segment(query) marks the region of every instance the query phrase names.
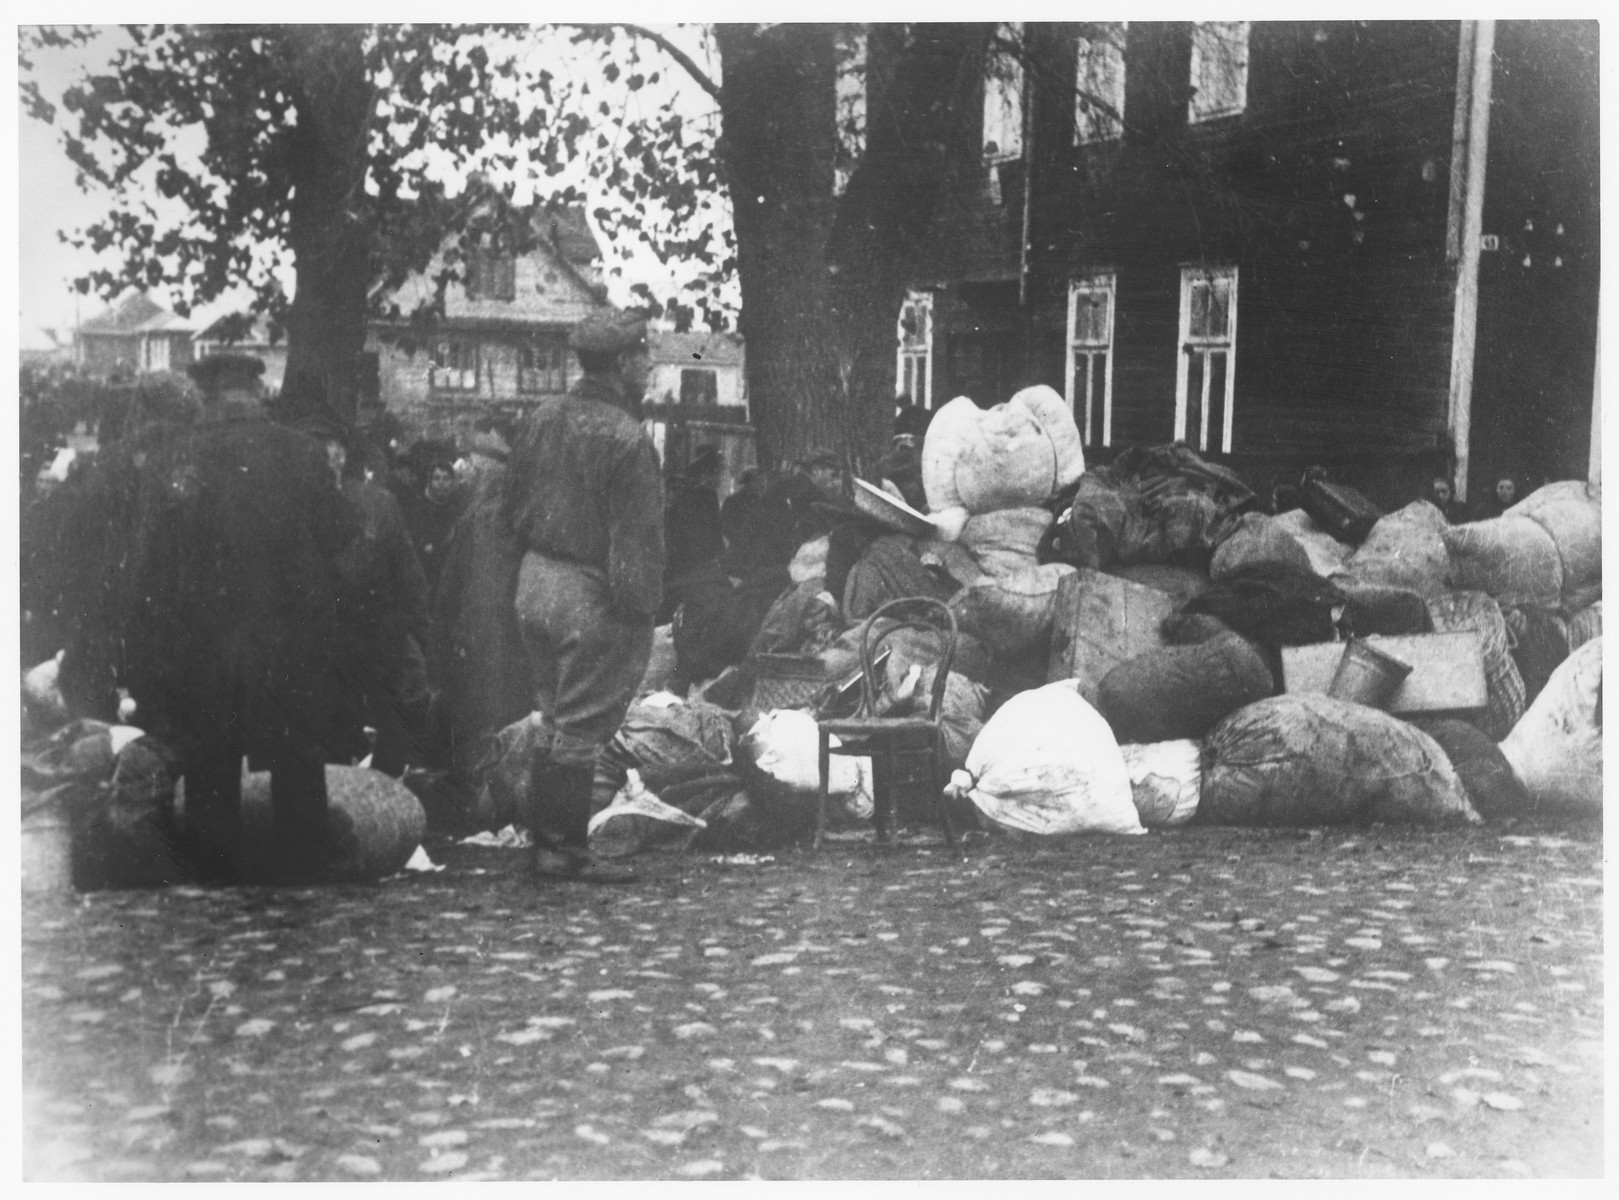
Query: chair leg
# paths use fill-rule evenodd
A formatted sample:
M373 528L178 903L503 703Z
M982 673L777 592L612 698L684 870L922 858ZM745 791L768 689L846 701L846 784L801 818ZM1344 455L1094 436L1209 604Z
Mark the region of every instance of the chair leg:
M825 834L829 793L829 733L821 728L818 732L818 773L819 787L815 836L813 846L818 851L821 847Z
M892 804L892 786L893 764L891 757L879 747L870 757L872 765L872 784L873 814L877 841L882 842L892 841L895 822Z
M930 760L930 787L935 807L942 822L949 847L955 852L959 846L949 809L949 802L944 790L948 777L946 767L942 734L936 734Z

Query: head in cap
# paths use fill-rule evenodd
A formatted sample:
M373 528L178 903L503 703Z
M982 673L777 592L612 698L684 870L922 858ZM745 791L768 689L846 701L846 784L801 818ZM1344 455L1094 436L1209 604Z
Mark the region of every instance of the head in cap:
M320 410L300 417L293 424L294 428L320 441L325 447L328 464L340 483L347 463L350 433L340 419L328 411Z
M646 342L646 322L638 314L610 310L590 315L574 327L569 342L588 371L593 363L603 370L610 365L611 360L644 347Z
M638 313L607 310L585 318L572 331L570 342L582 369L588 375L617 376L632 412L636 411L646 389L649 369L646 347L646 321Z

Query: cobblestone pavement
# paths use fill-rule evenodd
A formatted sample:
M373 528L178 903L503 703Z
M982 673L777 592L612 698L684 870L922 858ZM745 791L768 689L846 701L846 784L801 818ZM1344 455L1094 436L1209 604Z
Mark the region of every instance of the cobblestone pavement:
M958 862L930 835L885 848L860 835L763 858L650 855L638 887L526 886L519 852L430 842L445 870L344 889L174 889L25 899L22 915L23 1169L26 1180L360 1180L576 1178L1399 1177L1598 1176L1603 1170L1602 844L1600 830L1347 830L1322 833L1186 828L1137 837L1035 843L976 837Z

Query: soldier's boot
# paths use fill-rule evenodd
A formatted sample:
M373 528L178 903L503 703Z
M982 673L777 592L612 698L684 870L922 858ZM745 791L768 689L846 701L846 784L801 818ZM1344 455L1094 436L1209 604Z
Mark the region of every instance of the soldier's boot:
M599 860L588 849L588 826L595 768L588 766L561 766L553 764L538 772L531 799L531 830L534 842L529 861L529 871L536 880L551 879L595 883L630 883L638 878L629 868Z

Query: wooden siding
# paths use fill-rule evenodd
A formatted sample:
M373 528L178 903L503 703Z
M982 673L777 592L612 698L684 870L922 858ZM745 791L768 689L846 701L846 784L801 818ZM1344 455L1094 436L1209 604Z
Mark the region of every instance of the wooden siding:
M1074 148L1072 133L1073 36L1070 27L1048 27L1035 37L1047 64L1033 109L1031 238L1026 308L1002 294L994 307L971 303L974 280L1019 280L1023 163L1005 169L1000 206L990 203L986 167L962 149L954 191L938 216L935 259L921 274L961 301L941 304L935 367L942 397L960 385L949 371L951 338L999 335L1004 354L1018 360L1002 376L1063 386L1067 281L1073 274L1106 267L1117 272L1113 445L1166 441L1173 435L1181 266L1196 264L1239 268L1234 457L1287 463L1433 451L1444 438L1454 270L1444 259L1458 28L1456 22L1255 23L1252 27L1247 110L1239 115L1188 125L1190 24L1131 23L1126 58L1126 133L1120 141Z

